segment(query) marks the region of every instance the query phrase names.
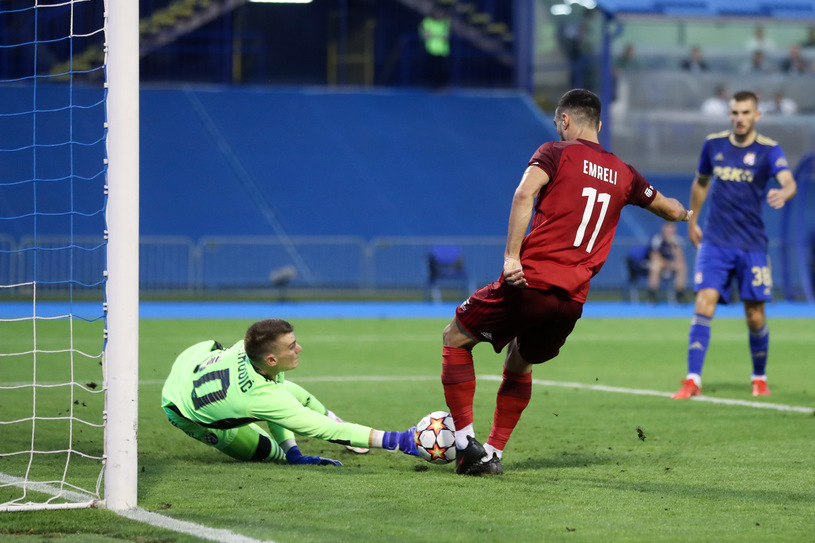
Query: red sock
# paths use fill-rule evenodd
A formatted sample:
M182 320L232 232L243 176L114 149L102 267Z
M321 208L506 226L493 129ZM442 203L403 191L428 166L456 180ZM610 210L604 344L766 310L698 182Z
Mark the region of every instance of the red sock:
M520 418L523 411L529 403L532 390L532 373L522 374L510 372L504 369L502 382L498 390L493 425L487 443L499 450L503 450Z
M473 423L473 401L476 385L472 353L469 349L443 346L443 359L441 380L443 385L446 402L455 423L456 428L463 428Z

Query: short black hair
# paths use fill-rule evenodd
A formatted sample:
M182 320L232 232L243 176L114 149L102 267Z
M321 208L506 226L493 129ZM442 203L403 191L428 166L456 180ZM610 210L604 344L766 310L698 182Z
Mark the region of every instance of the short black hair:
M256 363L262 363L266 356L271 350L272 344L281 336L293 332L294 328L289 322L279 319L266 319L257 322L250 326L246 332L244 339L244 348L250 360Z
M757 105L759 101L758 96L754 92L750 91L739 91L732 95L732 99L738 102L746 101L751 100Z
M574 89L565 93L560 99L556 108L556 116L560 116L564 112L568 113L579 123L593 126L595 129L599 128L602 106L599 97L591 91L583 89Z

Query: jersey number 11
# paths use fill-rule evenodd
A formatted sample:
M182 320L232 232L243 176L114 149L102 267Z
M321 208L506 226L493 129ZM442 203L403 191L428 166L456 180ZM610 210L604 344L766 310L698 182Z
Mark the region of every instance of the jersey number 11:
M573 245L577 247L581 246L583 242L588 224L592 216L595 203L599 201L602 205L597 223L586 247L587 254L592 250L606 215L611 196L607 193L598 193L596 189L591 187L585 187L581 195L588 198L583 214L581 223L577 231Z

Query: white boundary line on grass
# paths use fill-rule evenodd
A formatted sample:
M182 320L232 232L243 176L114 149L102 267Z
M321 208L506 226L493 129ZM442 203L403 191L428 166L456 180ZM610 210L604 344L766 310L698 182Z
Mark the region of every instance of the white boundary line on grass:
M633 389L600 385L594 385L571 382L562 382L533 379L532 383L536 385L582 389L638 395L654 396L670 398L673 394L665 392L642 389ZM693 401L766 409L804 413L811 414L815 413L815 407L804 407L734 399L721 398L705 396L696 396L689 399ZM494 375L479 375L478 379L494 381L501 381L502 377Z
M189 534L201 538L224 543L275 543L270 540L260 540L237 534L225 529L218 529L191 522L179 520L152 512L137 507L133 509L113 512L127 518L177 532Z
M175 519L137 507L129 510L110 510L115 513L126 518L179 533L184 533L208 540L225 543L275 543L269 540L260 540L237 534L228 530L214 528L186 521ZM79 503L94 501L92 496L58 487L51 484L35 482L26 483L24 479L0 473L0 483L13 485L27 488L33 491L59 497L72 502Z
M273 541L257 539L234 533L230 531L176 519L145 510L140 507L119 511L112 511L118 515L140 522L175 532L188 534L205 539L227 543L274 543ZM72 502L79 503L95 501L92 495L65 489L48 483L27 482L21 477L16 477L0 472L0 483L23 487L24 486L32 491L59 497Z
M673 393L643 389L636 389L572 382L566 382L532 379L533 385L592 390L597 391L636 395L653 396L670 398ZM735 399L713 397L701 395L690 398L691 401L715 403L719 404L811 414L815 414L815 408ZM330 382L353 381L426 381L439 379L439 377L417 376L404 376L400 377L382 376L364 376L354 377L349 376L345 377L307 377L295 380L299 382ZM501 381L502 377L498 375L478 375L476 379L491 381Z

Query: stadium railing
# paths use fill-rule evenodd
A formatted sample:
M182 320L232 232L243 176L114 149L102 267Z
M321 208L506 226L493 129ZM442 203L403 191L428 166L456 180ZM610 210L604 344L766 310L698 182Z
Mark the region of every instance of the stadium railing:
M433 246L441 243L460 245L468 276L474 286L481 286L497 279L500 272L505 241L503 237L382 237L369 240L353 236L301 236L288 239L308 270L307 274L297 267L280 239L272 237L210 237L197 240L179 236L146 236L140 240L140 287L143 295L159 295L205 296L215 293L227 295L236 291L273 291L282 286L293 289L340 291L351 297L356 293L378 294L403 293L425 298L429 275L427 256ZM626 257L632 247L649 242L638 237L617 236L604 268L592 282L592 291L627 292L628 282ZM25 274L31 258L21 248L30 247L30 240L15 240L8 236L0 236L0 275L6 276L8 285ZM74 281L84 285L90 282L104 266L103 255L91 249L97 240L81 238L73 240L78 247L74 252ZM37 264L45 285L49 277L60 278L66 266L58 259L40 259ZM783 264L782 241L773 237L769 243L772 262ZM39 241L42 249L63 244L66 240L53 237ZM687 267L692 270L696 251L686 243ZM71 286L67 283L55 281L48 289L56 293ZM8 297L16 295L14 289L5 289L0 295ZM91 283L84 291L93 294ZM796 291L801 291L801 284L795 284Z

